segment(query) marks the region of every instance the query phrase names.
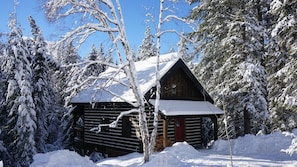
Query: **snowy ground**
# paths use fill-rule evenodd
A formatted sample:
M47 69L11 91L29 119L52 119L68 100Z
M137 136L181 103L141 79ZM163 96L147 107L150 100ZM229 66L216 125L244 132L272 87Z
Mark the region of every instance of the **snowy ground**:
M82 157L75 153L67 150L63 150L42 154L38 154L34 157L34 161L31 167L58 167L56 166L65 167L94 167L98 166L105 167L124 167L128 166L133 167L152 167L156 166L169 167L208 166L214 167L218 166L231 166L229 150L229 141L220 140L214 143L212 149L202 150L196 150L186 143L176 143L171 147L166 148L164 151L153 155L148 163L143 164L142 159L142 155L138 153L134 153L124 156L113 158L104 159L93 164L87 157ZM292 138L281 133L277 132L272 134L259 136L247 135L231 141L233 165L236 166L246 166L259 167L265 166L269 167L276 166L282 166L289 167L297 166L297 154L290 156L280 150L289 148ZM293 132L297 135L297 129Z

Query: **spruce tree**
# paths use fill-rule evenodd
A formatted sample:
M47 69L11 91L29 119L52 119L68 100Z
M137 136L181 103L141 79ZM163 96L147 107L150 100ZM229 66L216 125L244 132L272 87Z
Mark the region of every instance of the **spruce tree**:
M84 71L83 76L84 74L83 78L86 79L91 76L97 77L95 76L97 76L102 72L105 70L106 66L101 63L101 62L105 62L104 57L104 52L102 44L101 44L99 49L98 52L94 45L92 45L91 50L86 60L86 64L83 70Z
M263 40L264 32L262 23L259 19L261 14L258 10L262 8L258 2L250 1L239 1L225 0L223 1L203 1L191 12L191 17L202 21L197 31L191 34L193 39L202 44L196 51L201 52L203 57L196 69L197 76L198 76L212 96L217 104L223 108L223 104L226 108L228 125L230 126L231 137L235 137L250 133L255 134L261 130L267 131L267 126L269 122L267 96L267 90L266 73L263 61L265 53Z
M60 62L59 70L55 71L53 75L53 81L55 82L54 89L57 94L58 100L58 104L64 105L64 108L60 107L56 108L60 111L60 114L55 115L51 118L60 120L57 135L57 141L55 141L55 145L59 148L71 148L71 142L73 139L72 122L73 120L71 112L72 108L69 103L72 96L76 93L77 89L75 88L78 84L78 80L81 75L80 58L75 47L72 42L68 43L64 43L60 44L56 51L55 56L58 62ZM58 119L57 116L58 115Z
M151 34L151 30L149 26L146 29L144 38L142 42L142 43L139 48L137 60L144 60L148 58L156 55L157 48L156 47L154 41L154 36Z
M183 34L180 38L180 39L178 43L178 53L179 57L181 57L184 61L188 63L190 62L192 58L188 52L187 42L185 38L184 39Z
M7 81L7 77L5 72L3 70L1 65L0 68L0 86L1 84L0 91L0 158L1 160L5 160L7 158L8 154L4 144L3 141L5 137L5 133L6 117L7 116L5 106L5 93L7 89L7 84L6 86ZM4 44L0 43L0 64L3 64L4 62Z
M296 31L297 25L296 21L297 16L296 12L297 2L296 0L290 1L279 1L273 0L270 7L270 11L272 20L271 37L268 47L268 54L267 59L269 66L267 66L269 73L269 82L268 86L269 92L269 99L270 109L272 120L272 128L275 130L290 130L297 127L297 88L296 84L297 80L297 62L297 48L296 50L297 42L297 35Z
M29 22L32 29L33 40L33 44L31 52L33 56L32 60L33 76L33 99L36 106L37 124L37 128L35 138L37 150L39 152L46 152L46 145L49 137L54 138L53 131L56 131L56 129L50 129L47 127L51 127L51 125L57 125L57 122L52 122L52 116L57 116L53 106L57 106L56 97L54 91L52 87L50 72L50 65L48 60L49 55L47 53L47 46L45 41L39 28L36 24L34 19L31 17L29 17ZM51 134L51 136L48 135Z
M76 88L79 83L80 71L81 68L79 64L77 64L81 61L76 48L73 44L72 41L67 49L66 47L65 58L63 64L65 67L64 69L66 73L64 74L66 75L65 80L66 84L65 94L64 101L65 99L65 104L68 105L72 96L76 94L78 90L79 89L73 89L75 86Z
M31 59L31 57L27 44L23 38L22 33L20 29L17 25L15 14L14 14L10 21L11 32L9 36L8 46L5 52L5 61L3 69L7 74L8 83L7 88L5 105L7 113L6 112L7 118L5 134L6 138L4 142L6 144L10 159L8 161L4 161L4 164L8 166L29 166L33 160L33 156L36 152L35 142L36 122L36 115L35 106L33 102L32 91L32 72L29 60Z
M80 57L78 54L77 50L73 44L73 42L69 42L71 43L63 43L58 46L55 51L55 56L56 60L60 63L59 68L60 69L53 73L53 79L55 83L54 88L58 95L58 103L65 105L65 104L69 103L70 98L72 93L67 90L77 84L77 80L81 74L79 73L80 71L80 65L77 63L80 63Z

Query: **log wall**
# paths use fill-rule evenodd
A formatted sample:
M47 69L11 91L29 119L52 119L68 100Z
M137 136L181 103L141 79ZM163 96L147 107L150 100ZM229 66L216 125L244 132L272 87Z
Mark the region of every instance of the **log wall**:
M186 141L195 148L198 148L202 146L202 118L198 116L194 117L189 117L185 118L185 125Z
M104 127L100 133L97 133L91 130L92 128L97 127L98 124L106 123L110 123L115 120L122 111L126 111L131 109L132 107L125 104L117 104L113 103L109 104L106 103L99 106L98 105L93 108L90 106L84 106L84 136L83 140L85 145L93 145L95 151L95 147L104 148L111 148L125 151L126 152L140 152L140 142L137 136L135 128L131 123L129 127L130 134L123 134L123 130L125 132L124 128L128 127L123 127L123 119L120 119L116 128L112 128ZM128 121L130 121L133 115L129 115Z

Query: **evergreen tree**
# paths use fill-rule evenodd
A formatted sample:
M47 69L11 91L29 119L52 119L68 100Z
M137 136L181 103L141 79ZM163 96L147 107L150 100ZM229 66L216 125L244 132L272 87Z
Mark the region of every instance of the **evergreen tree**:
M111 63L112 63L112 56L110 52L107 54L105 54L104 49L102 44L101 43L98 51L98 56L97 56L100 62ZM107 69L107 65L103 64L100 64L101 68L101 71L97 71L99 72L103 72Z
M272 16L271 40L269 41L268 50L268 64L267 68L269 72L269 85L268 83L269 94L270 110L272 118L272 123L273 129L278 130L290 130L297 127L297 85L296 87L297 77L297 48L296 50L297 42L297 35L296 31L297 25L296 21L297 16L296 12L297 2L296 0L290 1L281 1L273 0L271 4L271 8L270 12Z
M6 82L6 76L2 68L2 66L0 66L0 86L1 84L0 91L0 113L1 113L0 115L4 115L2 114L4 111L5 94L6 89L7 91ZM3 45L0 41L0 64L3 64L4 62L4 43ZM4 122L2 124L1 121L5 121L3 120L5 119L1 119L0 123L0 133L1 135L1 130L2 132L4 126Z
M150 27L147 27L145 33L144 39L143 39L142 43L139 48L137 60L144 60L148 58L156 55L157 49L154 42L154 37L151 33L151 31Z
M67 49L66 47L65 58L63 64L65 68L64 69L66 72L65 82L66 84L65 94L64 101L65 99L65 104L68 105L72 96L76 94L78 90L76 88L79 83L79 78L81 75L80 71L81 67L78 63L80 62L80 57L78 54L77 50L73 44L72 41Z
M64 43L60 45L59 46L56 50L55 57L60 64L59 70L56 71L53 75L53 79L55 83L54 88L58 95L58 103L64 105L69 102L71 93L67 90L77 84L77 80L80 75L80 66L78 63L80 62L80 58L75 47L72 42L68 43Z
M55 71L53 75L54 87L55 92L57 92L58 104L63 104L65 108L57 106L55 107L60 113L50 113L50 121L56 122L59 121L58 130L54 135L57 136L57 141L52 140L51 142L54 142L54 144L58 149L65 148L71 148L71 143L73 139L72 122L73 121L71 111L72 110L71 106L68 106L71 98L76 93L77 89L75 88L78 84L78 80L81 75L80 58L75 47L72 42L68 43L64 43L60 45L55 52L55 56L58 62L60 62L59 70ZM53 127L50 129L57 128L57 126L52 125L48 128ZM51 132L54 133L54 131Z
M180 37L180 40L178 44L178 53L179 57L181 57L184 61L188 63L190 62L192 58L191 57L188 53L188 49L186 41L186 39L182 37Z
M17 26L16 18L14 14L11 19L9 24L11 31L9 38L9 43L7 49L5 53L5 61L3 69L7 74L8 78L8 84L7 88L5 105L7 113L7 118L5 134L6 138L4 142L6 145L9 154L10 160L4 162L5 165L10 166L29 166L33 160L33 156L36 152L35 141L36 121L36 117L35 106L33 102L32 93L32 73L30 63L29 61L31 57L28 48L27 44L23 38L21 30Z
M6 81L7 79L6 73L2 70L2 66L0 66L0 86L1 84L0 91L0 159L3 160L7 157L8 154L3 142L3 140L5 137L5 133L6 117L5 102L5 93L7 89ZM3 64L4 54L4 47L1 46L5 46L0 43L0 64Z
M265 53L263 40L264 30L262 23L259 19L262 14L259 10L261 9L260 1L239 1L226 0L222 1L202 1L200 5L194 9L191 15L192 18L201 19L202 23L199 27L197 32L192 33L192 37L196 39L198 43L202 43L202 46L197 50L202 52L203 58L201 62L196 69L197 75L204 84L214 98L215 102L221 106L225 105L227 116L228 125L233 128L230 129L231 137L235 137L250 133L255 134L260 130L267 131L269 120L268 114L267 91L266 72L263 62Z
M91 76L98 76L101 72L105 71L106 66L99 62L105 62L104 57L104 52L102 44L101 44L99 49L98 52L93 44L91 50L91 51L88 56L86 60L87 63L86 64L84 71L83 76L85 79Z
M55 130L51 129L47 129L53 124L57 124L50 121L49 116L56 112L52 109L54 105L58 105L55 100L56 98L52 86L49 66L48 61L47 47L41 32L37 25L36 26L35 20L31 17L29 17L29 22L32 29L33 41L32 52L31 50L33 56L32 60L33 76L33 99L36 106L37 124L37 128L35 138L37 150L39 152L46 152L46 144L48 140L49 134Z

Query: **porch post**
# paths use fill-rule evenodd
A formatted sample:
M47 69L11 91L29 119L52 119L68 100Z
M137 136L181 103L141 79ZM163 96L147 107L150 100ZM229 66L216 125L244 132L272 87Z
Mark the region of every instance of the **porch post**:
M167 146L168 132L168 120L165 118L163 121L163 147L166 148Z

